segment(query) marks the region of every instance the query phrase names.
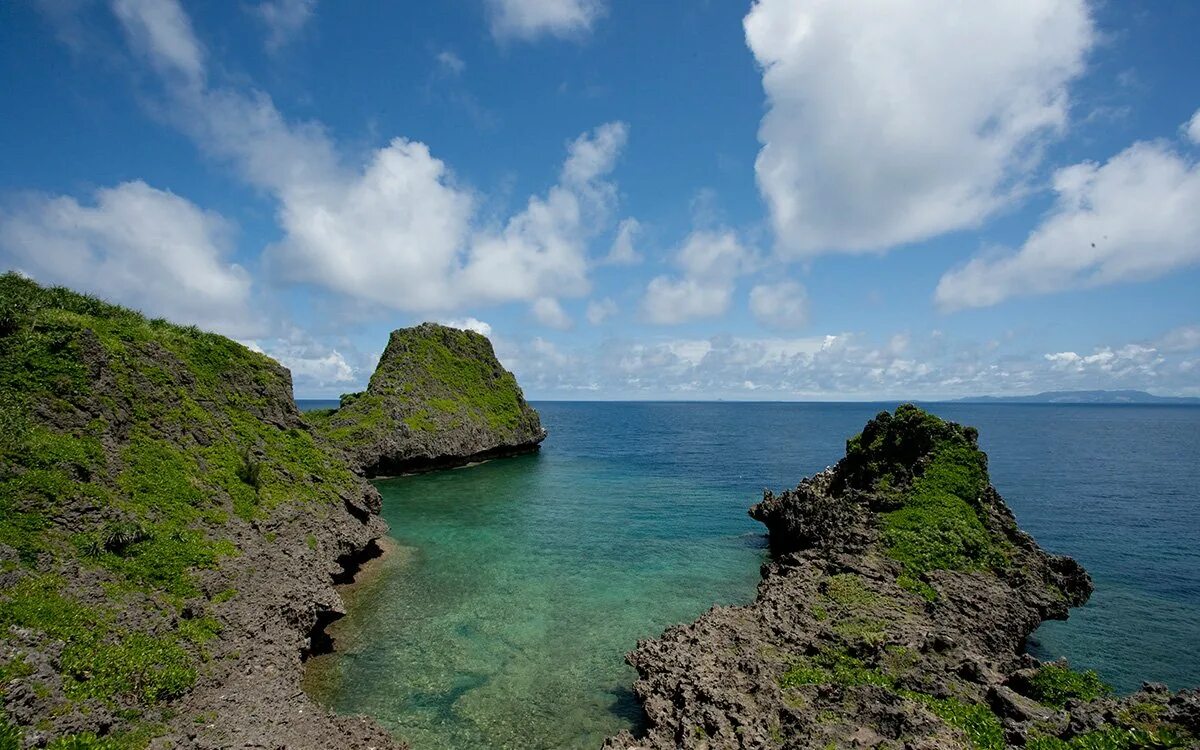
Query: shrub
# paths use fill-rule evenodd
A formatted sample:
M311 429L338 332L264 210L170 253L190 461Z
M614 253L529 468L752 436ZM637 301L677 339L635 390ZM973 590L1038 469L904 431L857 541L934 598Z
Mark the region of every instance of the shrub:
M1043 704L1057 708L1063 708L1069 700L1078 699L1086 701L1113 693L1112 687L1102 681L1098 674L1093 670L1075 671L1066 666L1057 664L1047 664L1040 668L1036 675L1029 680L1026 691L1030 697Z

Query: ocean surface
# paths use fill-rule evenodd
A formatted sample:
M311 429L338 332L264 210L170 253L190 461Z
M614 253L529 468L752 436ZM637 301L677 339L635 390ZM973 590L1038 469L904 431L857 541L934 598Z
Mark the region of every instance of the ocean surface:
M654 637L670 624L691 620L713 605L751 601L766 551L762 527L745 514L764 488L784 489L839 459L846 439L887 404L686 403L545 403L535 404L551 433L540 454L460 469L378 482L396 550L350 595L351 614L335 625L337 653L314 660L306 680L311 694L339 712L371 714L415 748L596 748L606 734L637 725L640 713L629 689L635 675L622 659L639 638ZM930 403L927 408L948 419L978 426L994 482L1025 528L1050 550L1075 556L1093 574L1097 591L1067 622L1043 625L1028 646L1040 658L1067 656L1075 667L1096 669L1121 691L1131 691L1145 678L1178 687L1200 685L1200 407Z

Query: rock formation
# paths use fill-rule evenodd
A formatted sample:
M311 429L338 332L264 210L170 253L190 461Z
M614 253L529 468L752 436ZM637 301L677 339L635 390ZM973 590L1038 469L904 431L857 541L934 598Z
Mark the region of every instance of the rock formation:
M772 550L755 602L743 607L716 607L691 624L670 628L659 639L641 642L627 658L640 675L634 689L648 720L641 738L626 733L609 739L605 748L947 748L1059 750L1195 747L1200 736L1200 690L1171 695L1163 686L1147 685L1136 695L1116 699L1094 673L1072 671L1065 663L1042 664L1022 651L1026 637L1045 619L1062 619L1091 595L1091 578L1072 559L1048 554L1019 529L1009 509L988 481L986 457L977 447L976 433L907 405L877 416L849 444L841 462L779 495L768 492L750 514L768 526Z
M340 407L330 412L314 412L308 415L322 435L345 451L351 463L372 477L466 464L478 460L535 451L546 436L537 413L527 404L513 375L499 364L489 340L481 334L426 322L418 326L394 331L365 392L343 396Z
M303 654L319 644L320 630L343 606L332 584L375 550L374 540L385 532L376 491L316 438L293 404L290 374L275 361L220 336L169 324L65 290L43 288L13 273L0 280L0 750L33 747L109 750L128 748L388 748L396 745L380 727L363 719L335 716L309 701L299 687Z

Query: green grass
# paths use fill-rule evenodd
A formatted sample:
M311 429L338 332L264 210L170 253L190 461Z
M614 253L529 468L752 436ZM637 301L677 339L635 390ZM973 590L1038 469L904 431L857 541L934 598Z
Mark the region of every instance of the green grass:
M894 680L879 670L867 666L863 661L840 650L829 649L812 656L799 658L777 679L780 687L786 689L809 685L833 684L846 687L865 685L872 685L890 688L894 687Z
M1028 696L1039 702L1057 708L1063 708L1071 700L1077 699L1087 701L1111 694L1114 689L1104 682L1094 670L1076 671L1058 664L1048 664L1041 667L1028 684Z
M965 734L974 750L1004 750L1005 744L1003 727L995 714L985 705L968 703L952 698L940 699L920 693L905 691L903 695L924 704L936 715L949 725L961 731Z
M1119 727L1109 727L1076 736L1068 740L1046 735L1032 735L1026 745L1027 750L1169 750L1175 748L1190 748L1195 747L1193 738L1179 728L1173 727L1163 727L1153 730Z

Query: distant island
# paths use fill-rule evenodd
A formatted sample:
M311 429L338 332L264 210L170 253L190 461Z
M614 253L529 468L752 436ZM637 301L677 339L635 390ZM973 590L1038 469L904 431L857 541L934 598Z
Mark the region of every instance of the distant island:
M1200 404L1200 398L1192 397L1158 396L1139 390L1061 390L1048 391L1030 395L1006 396L972 396L951 400L955 402L978 403L1036 403L1059 404Z

